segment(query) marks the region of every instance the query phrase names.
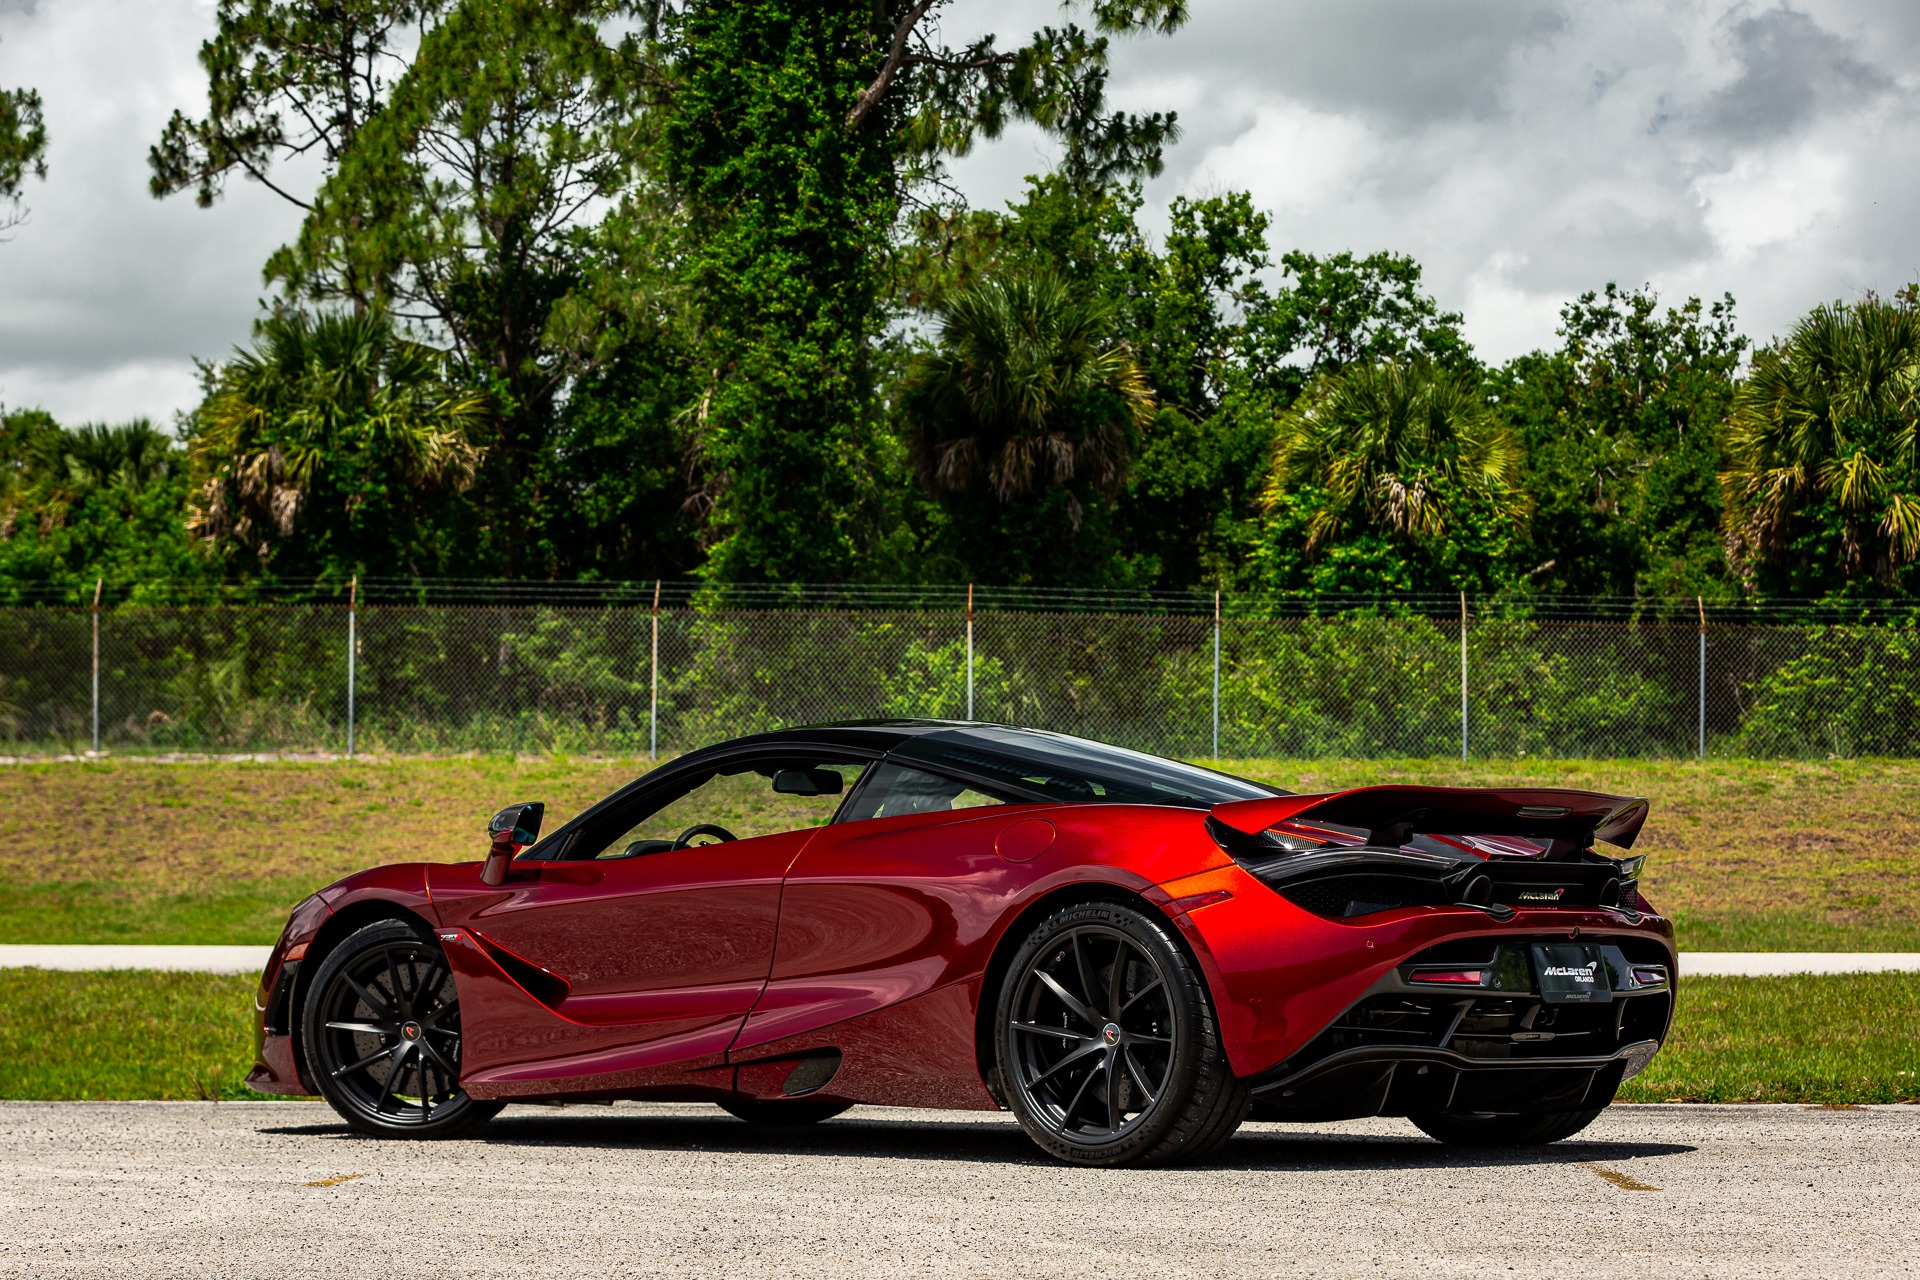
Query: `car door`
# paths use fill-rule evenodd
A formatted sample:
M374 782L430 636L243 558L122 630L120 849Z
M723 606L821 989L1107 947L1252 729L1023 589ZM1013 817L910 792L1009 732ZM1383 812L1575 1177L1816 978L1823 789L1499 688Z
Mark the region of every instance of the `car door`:
M804 848L788 874L771 978L734 1047L737 1054L915 998L952 980L981 948L995 919L1002 889L1020 875L995 849L998 835L1033 809L963 782L890 761L876 766L832 826Z
M736 761L661 807L638 801L571 839L563 861L515 862L507 881L496 888L480 885L474 866L435 867L429 883L444 930L462 930L520 990L547 1008L558 1025L516 1037L528 1057L659 1044L672 1059L722 1053L764 987L774 950L783 876L839 802L838 789L858 775L859 764L841 766L834 789L815 796L782 796L772 791L773 776L793 763L782 759ZM515 1055L507 1046L486 1063L468 1062L477 1069ZM514 1015L526 1019L525 1000L508 991L521 1007ZM831 771L828 762L807 761L807 767Z

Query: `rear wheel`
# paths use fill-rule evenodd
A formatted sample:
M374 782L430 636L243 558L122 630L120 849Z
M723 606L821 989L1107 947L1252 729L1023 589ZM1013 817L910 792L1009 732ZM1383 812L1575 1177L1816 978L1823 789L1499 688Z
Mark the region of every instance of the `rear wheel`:
M1472 1147L1523 1147L1544 1145L1567 1138L1587 1127L1606 1108L1602 1107L1574 1111L1527 1114L1443 1112L1414 1115L1409 1117L1415 1125L1430 1136L1449 1145Z
M998 1070L1008 1105L1035 1143L1065 1162L1101 1166L1146 1165L1201 1158L1231 1136L1247 1112L1248 1092L1225 1061L1215 1015L1203 979L1163 922L1129 906L1102 902L1067 907L1039 925L1017 950L1000 993L995 1026Z
M789 1127L815 1124L845 1112L853 1104L842 1102L773 1101L749 1099L732 1099L718 1104L727 1112L752 1125L764 1127Z
M461 1029L457 990L443 952L434 940L404 922L389 920L369 925L346 938L321 964L308 990L303 1019L303 1042L311 1080L334 1109L355 1129L381 1136L446 1137L465 1131L496 1115L504 1104L471 1099L459 1086Z

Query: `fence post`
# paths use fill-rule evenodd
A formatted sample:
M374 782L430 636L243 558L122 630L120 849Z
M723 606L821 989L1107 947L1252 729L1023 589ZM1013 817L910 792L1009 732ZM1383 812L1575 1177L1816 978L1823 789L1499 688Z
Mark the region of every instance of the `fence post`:
M1468 720L1469 716L1467 627L1468 623L1466 593L1462 589L1460 596L1460 685L1461 702L1460 739L1461 758L1464 763L1468 758Z
M970 582L968 586L966 621L966 719L971 722L975 717L974 593L974 586Z
M347 671L347 712L346 755L351 759L355 752L357 654L357 574L351 579L348 616Z
M1699 613L1698 666L1698 758L1704 759L1706 737L1707 629L1703 599L1697 596L1696 601Z
M1214 615L1212 691L1212 758L1217 761L1220 757L1221 677L1221 640L1222 630L1221 593L1216 589Z
M92 607L91 712L91 730L92 752L97 755L100 751L100 695L99 672L100 640L100 604L104 578L97 578Z
M652 603L650 657L649 760L657 760L658 669L659 663L658 643L659 639L659 606L662 583L657 579Z

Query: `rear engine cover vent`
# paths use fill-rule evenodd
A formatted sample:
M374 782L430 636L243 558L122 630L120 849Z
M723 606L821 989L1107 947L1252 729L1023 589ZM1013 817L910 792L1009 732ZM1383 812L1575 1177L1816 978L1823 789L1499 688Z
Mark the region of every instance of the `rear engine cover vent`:
M1284 884L1279 890L1286 898L1308 911L1330 918L1350 918L1403 907L1445 902L1444 886L1431 880L1386 874L1351 874L1326 877L1305 882Z

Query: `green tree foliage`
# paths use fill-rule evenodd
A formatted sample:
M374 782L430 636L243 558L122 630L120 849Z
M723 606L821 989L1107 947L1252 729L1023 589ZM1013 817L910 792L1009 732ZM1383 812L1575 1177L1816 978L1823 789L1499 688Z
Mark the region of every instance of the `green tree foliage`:
M610 360L574 383L556 422L553 450L545 458L538 488L543 505L535 514L541 538L539 557L557 576L627 581L690 576L700 565L701 516L692 418L695 378L672 334L660 331L650 340L629 337Z
M1170 210L1170 228L1158 254L1140 246L1129 251L1131 332L1139 332L1149 378L1162 407L1147 436L1118 516L1139 569L1161 587L1189 587L1224 582L1246 554L1273 438L1273 419L1284 402L1267 383L1253 338L1274 303L1259 274L1268 268L1267 216L1257 211L1245 192L1196 200L1177 197Z
M630 192L645 131L638 126L639 45L609 26L629 7L609 0L350 0L346 5L224 0L215 37L202 48L212 104L204 120L176 114L150 157L155 195L190 189L208 204L235 171L274 186L272 166L308 154L323 160L323 181L311 199L274 187L308 211L297 239L268 260L267 274L299 302L382 307L454 353L457 377L487 393L491 408L472 556L509 576L543 571L532 514L543 508L541 485L552 472L552 428L569 379L615 354L605 305L616 291L586 279L607 253L596 232L613 222L600 209Z
M590 236L583 212L623 190L632 168L634 132L627 82L628 60L601 30L613 7L593 0L471 0L454 5L425 31L412 60L323 187L297 241L270 260L268 271L300 296L321 300L350 296L355 282L367 282L376 298L450 343L464 377L491 395L493 428L481 483L482 530L493 559L510 577L532 570L529 513L538 506L539 463L549 447L556 401L581 352L555 326L556 312L581 284Z
M1143 286L1135 294L1134 324L1145 334L1152 383L1169 407L1151 433L1124 510L1130 538L1163 587L1190 587L1234 581L1260 545L1262 501L1278 422L1313 379L1359 363L1424 357L1447 369L1478 369L1453 315L1421 290L1421 268L1408 257L1382 252L1359 258L1345 252L1325 259L1295 251L1282 255L1279 288L1264 280L1271 263L1266 236L1270 221L1243 192L1198 200L1176 199L1161 252L1135 255Z
M884 131L848 129L846 117L873 74L860 55L869 50L871 14L859 7L691 4L672 26L673 92L664 137L665 172L686 205L690 246L687 268L702 367L712 372L698 404L697 435L712 540L707 571L725 579L834 581L853 575L875 535L877 465L872 446L877 420L870 352L879 324L877 269L898 196L893 155Z
M1312 559L1357 536L1357 544L1333 560L1359 575L1342 584L1349 589L1430 590L1442 585L1487 589L1503 551L1501 529L1517 527L1525 517L1526 497L1517 485L1521 449L1490 406L1477 369L1448 369L1422 354L1401 361L1351 365L1319 378L1279 421L1272 471L1264 497L1269 513L1268 585L1297 589L1312 577Z
M152 190L213 203L236 175L265 184L305 211L301 231L265 268L311 339L349 313L373 318L380 371L356 389L302 374L253 402L235 398L277 336L210 377L210 401L195 418L194 529L213 538L205 564L234 576L436 571L446 565L511 576L646 578L696 572L724 580L939 578L1332 592L1449 589L1649 596L1907 591L1920 540L1913 420L1912 300L1821 310L1757 363L1733 410L1747 348L1727 301L1664 306L1651 291L1607 287L1564 308L1558 344L1486 371L1404 254L1283 252L1246 192L1173 200L1162 235L1142 228L1140 178L1158 172L1177 121L1108 104L1110 40L1180 27L1184 0L1068 0L1063 18L1015 41L995 32L953 45L944 30L979 25L977 0L876 0L842 7L778 0L216 0L204 112L174 114L149 156ZM1015 124L1037 126L1058 148L1054 167L1006 210L968 210L953 201L945 166ZM0 93L0 200L41 169L45 140L37 96ZM371 426L388 394L415 416L457 403L459 449L431 467ZM25 452L37 428L15 414L6 493L36 495L30 536L39 538L54 472ZM74 520L96 494L149 500L129 475L73 498ZM398 355L428 371L383 382Z
M992 582L1058 582L1093 571L1103 575L1112 530L1101 526L1092 547L1081 546L1089 499L1112 495L1125 480L1139 433L1152 421L1155 403L1129 347L1113 335L1111 305L1081 296L1057 276L979 282L951 295L942 306L938 346L912 363L903 388L904 419L910 424L912 456L924 483L943 499L951 522L947 553L966 576Z
M470 487L481 452L470 438L485 409L480 397L448 385L440 352L400 337L383 312L276 313L263 322L254 345L217 370L206 401L196 415L191 440L194 488L186 527L215 548L246 554L262 567L291 580L340 579L354 573L417 575L456 572L467 562L460 535L473 514L450 499Z
M1118 495L1112 524L1125 532L1122 550L1111 562L1111 581L1186 588L1235 581L1260 538L1260 502L1277 420L1311 379L1354 360L1378 361L1420 352L1450 368L1474 365L1455 314L1443 312L1421 289L1420 267L1399 254L1284 255L1277 288L1270 284L1269 220L1244 192L1172 202L1167 235L1153 246L1136 223L1141 201L1137 188L1111 185L1096 189L1057 173L1030 180L1027 196L1004 212L929 213L916 220L911 248L902 257L902 289L909 306L934 306L943 294L998 271L1056 271L1092 295L1110 300L1161 409L1142 440L1126 491Z
M30 176L44 179L46 175L45 154L47 139L41 99L34 89L0 89L0 230L17 223L21 216L18 204L24 181Z
M1737 394L1726 445L1729 462L1724 478L1726 534L1734 563L1757 587L1780 594L1812 595L1835 590L1880 592L1906 584L1920 544L1920 314L1911 289L1893 303L1872 298L1853 304L1822 305L1798 322L1783 342L1758 352L1750 375Z
M664 94L663 163L690 219L688 277L711 388L701 398L699 437L715 537L706 571L726 579L831 579L860 574L879 538L875 491L883 460L873 444L881 419L871 361L886 318L882 295L892 233L902 201L917 185L938 179L942 160L1022 119L1063 140L1069 174L1094 186L1117 174L1155 171L1173 119L1107 111L1107 33L1171 29L1185 18L1180 0L1098 0L1090 6L1097 34L1073 26L1043 29L1024 47L1002 52L994 35L957 50L938 43L936 18L955 5L939 0L899 0L839 7L786 2L744 5L688 0L659 9L662 57L671 79Z
M219 0L216 35L201 46L199 59L208 76L208 113L197 120L176 109L149 155L150 189L157 198L192 189L201 208L212 205L235 172L261 184L300 208L312 210L313 201L280 185L271 175L275 162L318 155L329 172L337 168L367 121L384 106L391 81L401 64L400 48L419 39L421 23L446 7L441 0ZM349 275L339 283L358 307L369 302L371 283Z
M1444 311L1422 290L1422 268L1409 256L1381 251L1359 258L1345 251L1324 258L1301 252L1288 252L1280 260L1289 282L1268 303L1249 308L1249 365L1260 381L1290 401L1316 378L1354 364L1399 361L1417 354L1446 369L1476 368L1472 351L1460 331L1461 315Z
M113 426L90 424L71 431L60 428L48 414L37 411L0 412L0 599L15 598L26 588L50 589L73 600L89 597L96 578L105 576L138 594L206 578L206 567L186 539L181 519L186 490L185 456L176 441L144 420Z
M341 161L362 127L383 106L403 45L416 38L422 21L446 8L443 0L219 0L215 36L202 44L198 57L208 76L208 113L197 120L176 109L149 155L150 187L157 198L191 189L202 208L213 204L236 171L304 209L311 203L271 181L274 163L316 153L330 169Z
M1491 375L1501 410L1526 447L1527 489L1536 503L1525 572L1537 589L1577 595L1725 595L1730 588L1719 530L1724 427L1747 342L1736 330L1731 297L1705 307L1697 297L1663 310L1650 290L1626 291L1610 283L1602 293L1587 293L1561 310L1560 348L1520 357Z

